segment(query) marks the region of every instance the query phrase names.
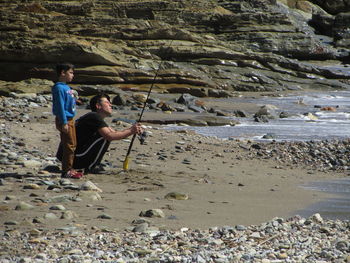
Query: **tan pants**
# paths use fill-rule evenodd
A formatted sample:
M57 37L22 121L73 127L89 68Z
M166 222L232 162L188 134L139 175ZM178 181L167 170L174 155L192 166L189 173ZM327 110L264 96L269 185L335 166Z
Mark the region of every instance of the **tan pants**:
M76 148L77 142L76 137L76 133L74 121L73 119L68 120L68 133L63 132L62 128L62 124L59 121L57 117L55 120L56 124L56 128L60 131L60 135L63 152L62 161L62 172L64 173L72 169L73 167L74 157L74 153Z

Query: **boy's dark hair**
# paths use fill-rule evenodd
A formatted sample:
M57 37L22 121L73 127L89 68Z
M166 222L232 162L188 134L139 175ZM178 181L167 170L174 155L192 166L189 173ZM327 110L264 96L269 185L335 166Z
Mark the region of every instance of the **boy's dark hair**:
M95 96L91 98L89 103L90 109L94 112L96 112L97 111L96 104L100 102L102 98L106 98L110 103L110 99L109 95L103 93L101 94L95 95Z
M60 63L56 65L56 72L58 77L60 75L62 71L66 71L65 72L71 69L74 69L74 65L70 63L66 62L62 63Z

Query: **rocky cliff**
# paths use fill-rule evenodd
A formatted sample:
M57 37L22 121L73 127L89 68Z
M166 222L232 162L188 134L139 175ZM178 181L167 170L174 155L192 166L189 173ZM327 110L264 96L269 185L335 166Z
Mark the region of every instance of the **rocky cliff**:
M327 88L343 89L350 87L350 54L350 0L317 0L309 1L287 0L236 0L151 0L147 1L127 0L121 1L111 0L53 1L7 0L0 0L0 80L8 82L35 78L55 80L54 65L60 61L68 61L77 65L75 81L82 94L88 95L93 92L90 86L100 84L108 87L110 92L116 92L120 89L144 90L149 87L159 66L155 89L162 92L188 93L198 96L229 96L232 91L268 91ZM0 89L0 95L6 93L4 85Z

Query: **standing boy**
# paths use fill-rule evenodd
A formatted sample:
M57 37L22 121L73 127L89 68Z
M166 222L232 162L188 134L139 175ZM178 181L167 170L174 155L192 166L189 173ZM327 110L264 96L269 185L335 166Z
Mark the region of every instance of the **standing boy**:
M80 179L84 174L73 169L74 153L77 144L75 126L73 119L76 113L76 102L73 91L67 83L71 82L74 76L74 66L69 63L63 63L56 66L56 71L58 78L58 80L52 88L53 106L53 113L56 117L55 119L56 129L60 131L61 144L63 152L62 161L62 177Z

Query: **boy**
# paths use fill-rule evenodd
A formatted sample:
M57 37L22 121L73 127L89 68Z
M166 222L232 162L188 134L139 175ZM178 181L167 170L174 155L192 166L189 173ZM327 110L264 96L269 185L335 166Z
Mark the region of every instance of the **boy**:
M73 170L74 152L77 144L75 126L73 119L76 113L76 107L75 109L76 102L73 90L66 84L71 82L74 76L74 66L69 63L63 63L56 66L56 71L58 78L58 80L52 88L53 108L52 107L53 113L56 117L55 119L56 129L60 131L61 145L63 150L62 163L62 177L78 179L82 177L83 173Z

